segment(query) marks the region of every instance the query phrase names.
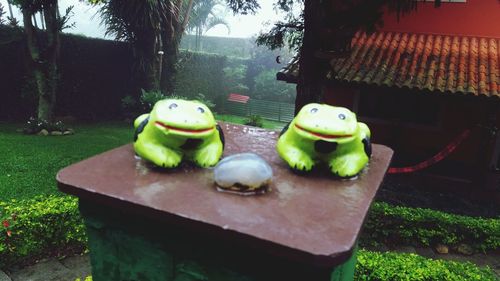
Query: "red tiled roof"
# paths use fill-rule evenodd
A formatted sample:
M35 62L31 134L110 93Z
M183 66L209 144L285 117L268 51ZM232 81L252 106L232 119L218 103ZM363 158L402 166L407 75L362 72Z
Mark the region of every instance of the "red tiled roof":
M250 98L251 97L243 95L232 93L228 96L227 100L229 101L243 103L247 103Z
M381 85L425 89L432 91L459 93L468 93L480 96L493 96L500 97L500 38L484 38L460 36L387 32L377 32L370 34L358 32L352 40L352 51L350 57L341 59L331 59L332 71L327 75L331 79Z

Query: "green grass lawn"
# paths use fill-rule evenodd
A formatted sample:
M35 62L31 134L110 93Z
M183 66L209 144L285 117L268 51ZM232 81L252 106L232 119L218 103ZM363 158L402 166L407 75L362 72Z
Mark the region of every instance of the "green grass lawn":
M56 187L55 175L62 168L89 157L132 141L133 131L131 124L114 122L116 123L102 123L83 125L74 125L75 135L59 137L44 137L33 135L25 135L15 131L23 125L0 123L0 201L12 199L27 199L39 194L60 194ZM222 121L233 123L243 123L246 118L228 115L221 115L216 118ZM264 128L279 129L283 127L283 123L264 120Z
M127 143L132 140L133 132L131 125L123 123L101 123L89 125L74 125L75 135L59 137L48 136L44 137L33 135L25 135L15 131L22 125L0 124L0 145L2 153L0 153L0 201L11 199L26 199L41 194L58 194L55 178L57 171L68 165L113 148Z

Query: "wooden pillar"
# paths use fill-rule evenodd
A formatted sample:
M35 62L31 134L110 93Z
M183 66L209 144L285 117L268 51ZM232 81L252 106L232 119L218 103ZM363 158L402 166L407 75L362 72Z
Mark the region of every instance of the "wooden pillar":
M488 191L493 192L495 197L497 201L500 201L500 130L500 102L496 102L491 108L489 124L491 128L491 132L490 139L491 137L490 145L486 151L487 158L486 160L487 162L485 174L483 181L484 188Z

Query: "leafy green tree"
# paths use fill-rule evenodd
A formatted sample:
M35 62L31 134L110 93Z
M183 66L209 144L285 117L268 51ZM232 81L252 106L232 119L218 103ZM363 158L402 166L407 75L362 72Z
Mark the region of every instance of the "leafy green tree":
M65 28L70 27L67 24L71 14L72 7L68 8L64 16L61 16L58 7L58 0L9 0L9 2L20 8L23 16L24 31L26 35L26 40L29 53L28 60L28 66L35 83L36 94L38 98L37 115L38 119L42 119L48 121L52 121L56 100L56 91L59 74L60 32ZM42 13L44 22L46 28L43 35L39 29L35 28L33 21L35 13Z
M282 62L287 63L293 56L288 49L284 48L280 50L271 50L265 46L260 46L253 44L250 50L250 60L246 63L247 67L247 70L245 78L245 84L247 84L251 92L253 92L255 83L255 77L263 71L268 70L273 70L276 72L283 67Z
M224 86L226 93L248 94L249 90L248 86L244 84L244 80L246 73L247 67L242 64L226 67L223 69L224 75L225 86Z
M267 32L260 35L257 42L268 46L273 49L282 47L287 44L297 50L300 54L296 104L296 113L300 110L304 104L320 100L322 91L321 86L321 80L329 66L327 62L317 57L317 53L323 50L336 50L338 55L346 55L349 51L350 41L357 30L362 29L369 31L373 30L380 24L384 6L400 14L415 10L418 2L413 0L330 0L326 1L312 0L275 0L275 8L287 13L285 20L277 23ZM226 0L230 8L237 13L255 13L260 7L257 0ZM297 4L301 8L299 13L295 13ZM441 0L436 0L435 4L439 7Z
M263 100L277 101L282 102L293 103L295 99L295 86L292 84L285 84L282 82L276 80L276 70L266 70L259 73L255 78L255 85L252 97Z

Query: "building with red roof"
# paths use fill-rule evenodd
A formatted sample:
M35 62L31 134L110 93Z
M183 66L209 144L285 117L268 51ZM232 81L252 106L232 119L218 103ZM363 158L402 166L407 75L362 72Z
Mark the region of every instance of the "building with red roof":
M470 129L470 133L449 156L442 161L414 174L423 185L452 189L460 189L473 194L496 194L500 199L500 133L495 132L500 126L500 0L443 0L439 9L430 1L419 3L416 11L398 18L396 14L386 11L383 17L384 26L373 33L357 32L352 40L350 53L346 57L322 56L330 65L322 80L323 102L334 105L347 107L356 112L360 120L367 122L373 133L373 142L390 145L396 152L393 166L408 166L428 159L445 148L466 130ZM278 79L294 83L298 81L298 63L294 61L278 74Z

